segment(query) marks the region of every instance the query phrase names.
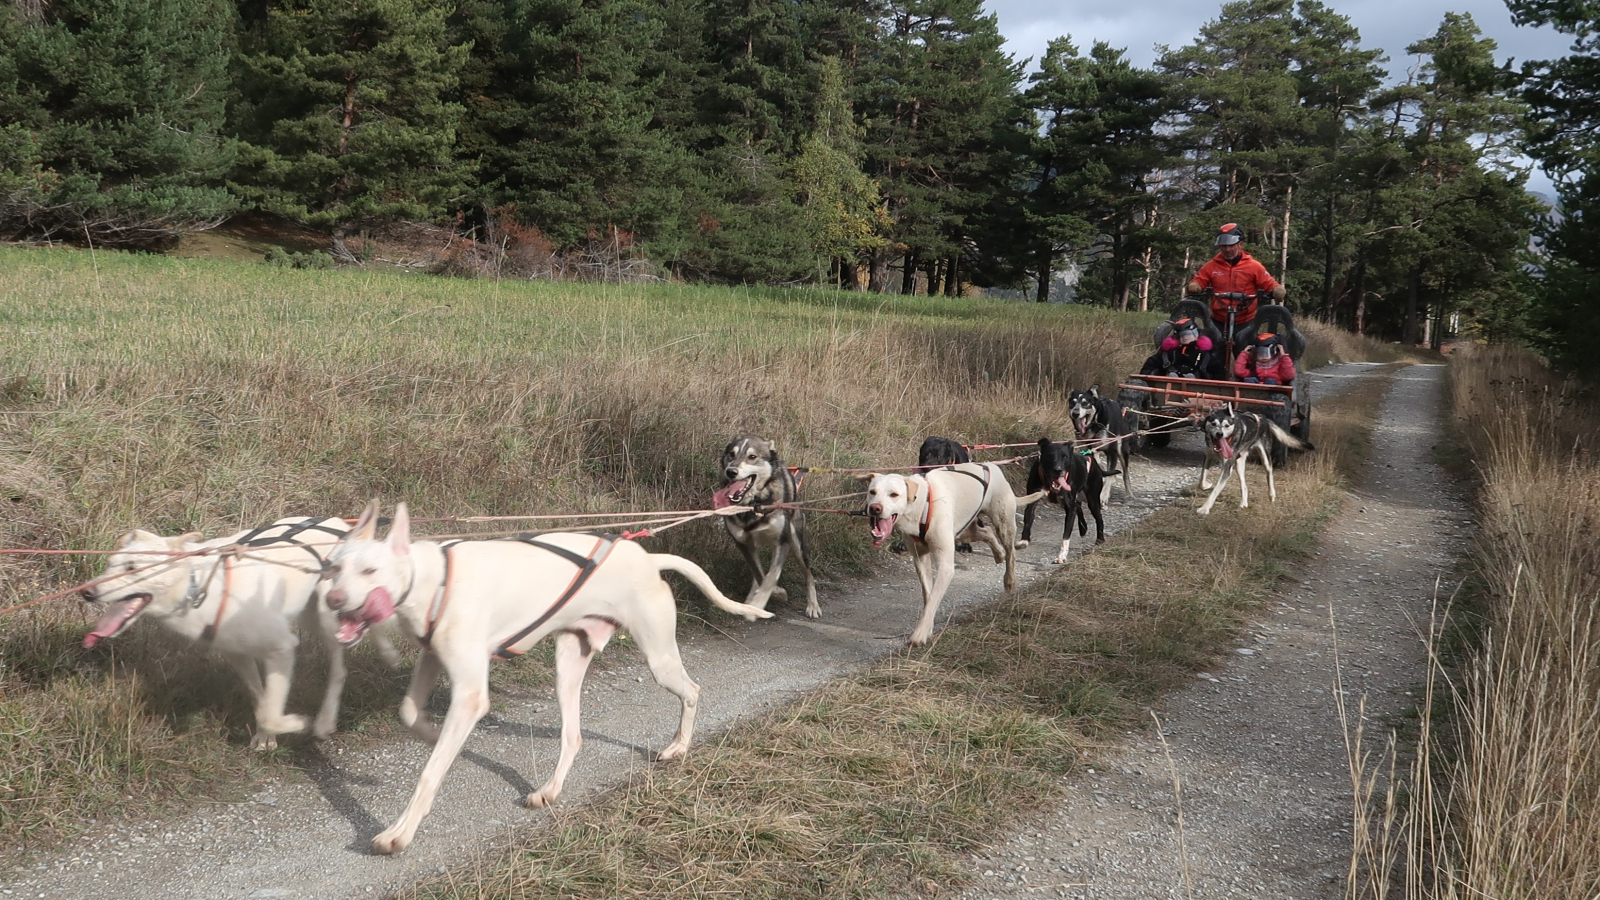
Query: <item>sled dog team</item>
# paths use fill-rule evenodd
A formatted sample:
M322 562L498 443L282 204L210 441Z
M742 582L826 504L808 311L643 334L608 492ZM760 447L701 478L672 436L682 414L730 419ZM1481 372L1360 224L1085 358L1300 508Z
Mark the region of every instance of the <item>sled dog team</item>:
M549 533L507 539L434 541L412 538L406 504L398 503L386 536L378 538L378 501L371 501L353 526L338 518L293 518L211 541L194 532L168 538L138 529L124 536L101 579L83 594L103 612L83 642L86 648L115 637L145 616L221 655L242 679L255 704L254 748L272 749L279 735L309 730L319 738L334 733L346 671L342 653L372 630L382 656L393 665L398 659L385 633L400 632L421 650L399 711L403 725L434 747L403 815L371 842L379 854L403 851L428 812L441 782L474 726L489 711L488 668L491 658L510 659L554 635L556 696L561 718L559 758L549 780L523 800L534 808L557 800L581 743L579 699L588 665L619 628L633 635L657 683L681 700L679 727L659 759L683 756L692 740L700 689L684 669L675 635L676 605L662 572L679 573L721 610L751 620L771 617L767 602L788 596L778 581L790 556L804 578L807 617L820 617L797 480L770 440L746 435L730 442L721 455L713 506L743 508L722 518L753 579L742 603L727 598L696 563L609 534ZM1091 389L1068 398L1075 440L1060 444L1043 438L1028 471L1026 496L1016 497L999 465L973 463L962 445L932 437L923 445L916 474L866 474L866 516L875 547L898 532L910 549L925 605L908 644L926 645L952 576L958 543L983 543L1003 570L1006 591L1015 587L1015 551L1029 545L1038 502L1062 506L1067 520L1057 564L1066 562L1074 519L1086 536L1085 507L1096 523L1096 542L1105 540L1102 513L1111 475L1121 474L1125 497L1134 497L1128 471L1137 416ZM1262 417L1223 406L1201 422L1206 444L1202 491L1214 458L1223 472L1199 513L1208 513L1234 471L1240 476L1241 506L1247 506L1243 466L1257 451L1276 500L1270 458L1274 440L1302 450L1310 448ZM328 684L315 719L284 712L298 643L295 625L322 638L330 657ZM441 672L449 677L451 700L441 727L434 726L422 710ZM1027 507L1018 536L1018 504Z

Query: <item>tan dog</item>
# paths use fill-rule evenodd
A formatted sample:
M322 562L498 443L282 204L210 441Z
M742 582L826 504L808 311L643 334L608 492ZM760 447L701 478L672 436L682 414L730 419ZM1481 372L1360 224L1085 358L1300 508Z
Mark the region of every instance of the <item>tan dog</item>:
M525 798L527 806L544 806L557 799L581 742L579 706L583 678L592 659L619 627L633 635L657 682L682 700L679 731L657 758L670 759L685 754L693 734L699 690L683 668L675 635L676 607L672 591L660 574L669 570L684 576L722 610L751 619L771 617L771 613L725 598L699 566L677 556L649 553L636 543L609 535L551 534L514 539L439 543L410 540L407 507L399 503L387 541L375 540L376 504L374 500L330 557L328 606L340 611L339 639L348 646L358 641L371 624L391 618L423 648L399 713L404 724L434 747L404 814L371 842L379 854L404 850L431 806L441 782L477 721L489 710L488 665L491 655L506 659L523 653L546 635L556 635L556 692L562 720L560 756L547 784ZM449 676L452 699L441 730L422 719L422 709L441 670Z
M923 613L909 639L909 646L925 645L930 639L937 611L953 577L956 541L982 541L990 546L996 563L1005 565L1003 584L1007 592L1015 588L1016 511L1018 504L1029 504L1046 496L1045 490L1018 499L998 465L965 463L919 475L875 474L868 476L866 512L870 519L874 546L880 546L896 529L906 536L921 585L924 602Z
M299 643L293 628L299 620L324 638L329 650L329 676L323 703L311 729L318 738L334 732L346 673L342 647L334 638L335 619L319 600L318 585L324 557L348 529L342 519L286 518L266 527L204 542L197 531L170 538L138 529L124 536L119 551L108 557L107 576L123 572L86 592L86 599L107 609L82 643L87 649L123 633L138 617L154 617L170 630L219 652L241 677L254 701L256 726L252 749L273 749L280 734L306 731L307 717L283 712ZM176 553L218 548L243 544L238 553L172 557ZM393 662L393 649L385 642L382 647Z

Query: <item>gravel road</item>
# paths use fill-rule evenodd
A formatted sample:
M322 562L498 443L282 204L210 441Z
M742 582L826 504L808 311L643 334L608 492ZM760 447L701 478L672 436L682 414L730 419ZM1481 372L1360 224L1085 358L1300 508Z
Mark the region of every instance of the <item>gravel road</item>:
M1316 558L1299 581L1264 609L1233 655L1160 704L1161 735L1153 723L1107 753L1088 775L1070 778L1066 803L971 861L979 882L962 900L1019 900L1023 898L1343 898L1351 841L1351 782L1346 762L1344 730L1334 705L1336 657L1343 673L1344 698L1352 718L1365 698L1369 746L1380 746L1389 725L1414 707L1427 662L1423 641L1437 578L1444 597L1455 587L1449 578L1471 528L1467 504L1433 460L1432 446L1440 440L1443 366L1412 366L1401 371L1379 412L1370 464L1319 543ZM1172 777L1175 769L1181 789L1182 839Z
M1337 725L1329 712L1327 605L1333 603L1349 644L1363 650L1345 655L1346 672L1381 701L1373 716L1399 708L1420 667L1410 615L1423 614L1434 574L1448 567L1464 514L1443 492L1426 450L1437 400L1438 370L1414 366L1385 405L1373 476L1341 515L1310 578L1257 626L1252 652L1166 704L1169 735L1185 781L1190 867L1208 897L1239 887L1254 896L1332 896L1347 802ZM403 809L430 748L406 739L333 741L322 761L263 783L244 803L199 803L189 814L161 821L107 825L74 842L73 849L0 873L0 895L21 897L150 900L372 897L510 840L514 831L549 817L518 802L548 774L557 754L558 715L548 695L516 701L508 716L492 715L480 722L409 849L395 858L371 855L368 841ZM974 866L984 875L974 897L1037 897L1045 889L1098 897L1180 896L1170 787L1147 735L1129 735L1129 746L1103 769L1073 785L1073 798L1057 815L1033 824ZM823 620L807 621L792 604L771 621L752 623L716 616L722 635L696 636L682 646L686 667L703 688L699 738L778 705L903 646L921 605L910 561L901 559L872 581L822 585ZM636 652L620 648L601 655L585 687L583 746L560 804L575 804L641 766L672 736L676 701L653 683ZM1119 478L1106 513L1108 531L1117 533L1177 498L1196 476L1200 443L1185 434L1169 448L1135 460L1136 503L1123 503ZM943 614L999 597L1000 570L984 556L962 556ZM1050 569L1061 522L1046 511L1017 569L1023 581ZM1349 363L1312 373L1319 402L1371 369Z

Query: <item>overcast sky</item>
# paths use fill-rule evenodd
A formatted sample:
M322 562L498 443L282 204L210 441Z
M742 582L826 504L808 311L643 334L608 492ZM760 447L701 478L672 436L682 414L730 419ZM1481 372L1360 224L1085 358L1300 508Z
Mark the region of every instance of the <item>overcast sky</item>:
M1179 47L1193 42L1203 24L1219 17L1221 0L1020 0L986 0L986 8L997 15L1000 30L1007 40L1006 49L1018 59L1040 57L1050 39L1069 34L1081 51L1087 51L1096 40L1105 40L1114 47L1125 48L1132 63L1148 67L1156 57L1158 44ZM1497 59L1548 59L1567 55L1572 40L1551 30L1515 27L1502 0L1323 0L1331 9L1349 18L1361 34L1362 47L1383 49L1390 60L1385 64L1395 81L1403 78L1416 59L1405 55L1405 47L1435 31L1446 12L1469 12L1485 35L1498 42ZM1528 186L1533 190L1551 193L1548 179L1535 170Z

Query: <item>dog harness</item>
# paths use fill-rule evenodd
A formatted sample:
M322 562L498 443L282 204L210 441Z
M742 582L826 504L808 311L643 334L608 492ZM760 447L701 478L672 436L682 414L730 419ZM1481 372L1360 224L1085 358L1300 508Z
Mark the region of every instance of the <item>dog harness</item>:
M500 643L491 655L496 659L509 660L521 655L525 652L514 649L515 645L555 616L583 587L593 574L608 557L616 542L623 539L620 535L594 535L597 544L585 557L563 547L540 540L532 533L502 539L521 543L556 555L572 563L578 569L560 595L549 608L531 623ZM433 636L447 604L453 568L450 550L464 541L454 540L440 545L444 571L441 583L427 614L424 633L417 639L424 649L431 650ZM410 592L409 586L395 606L403 604Z
M319 571L326 572L326 559L311 545L295 538L302 533L311 530L321 531L342 539L346 534L321 524L321 519L309 517L302 521L287 526L280 524L262 526L251 530L232 544L235 548L258 549L280 543L291 543L307 551L316 561ZM222 554L219 564L223 571L223 587L217 610L212 621L202 632L200 640L209 644L214 640L229 603L234 552ZM185 598L190 609L198 609L209 596L210 584L215 578L218 566L214 567L204 581L200 581L194 569L190 569L190 586ZM279 535L263 536L265 532L286 527L286 531Z
M965 532L978 518L986 506L992 473L989 465L981 465L982 476L966 470L951 468L947 470L971 477L982 485L982 496L977 509L967 523L953 533L958 536ZM931 522L931 515L934 499L933 483L927 480L928 496L916 539L926 544L926 535Z

